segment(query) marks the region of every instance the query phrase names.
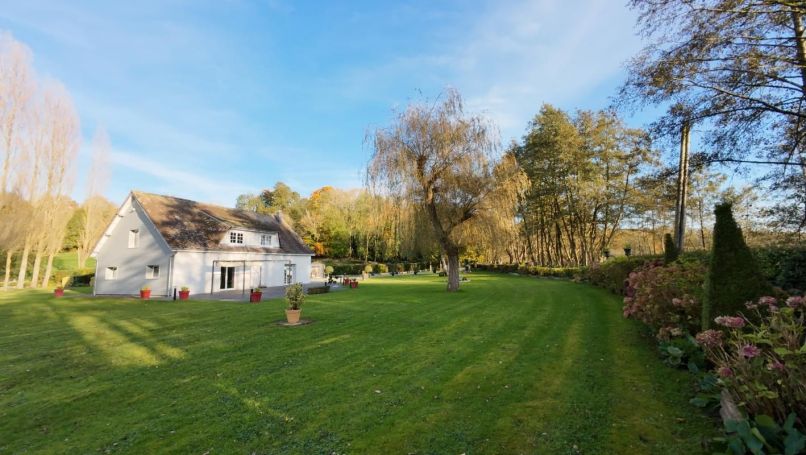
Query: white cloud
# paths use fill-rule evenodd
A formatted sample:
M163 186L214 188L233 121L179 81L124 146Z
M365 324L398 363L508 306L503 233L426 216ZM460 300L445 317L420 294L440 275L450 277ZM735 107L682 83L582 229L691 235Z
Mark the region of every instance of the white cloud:
M254 191L254 188L237 181L227 181L217 175L203 174L194 169L192 165L177 163L171 163L165 160L160 161L147 158L135 153L114 149L110 154L110 161L116 168L125 168L121 171L135 171L155 178L162 183L156 188L129 188L157 192L165 192L175 196L193 198L208 202L231 206L239 194Z

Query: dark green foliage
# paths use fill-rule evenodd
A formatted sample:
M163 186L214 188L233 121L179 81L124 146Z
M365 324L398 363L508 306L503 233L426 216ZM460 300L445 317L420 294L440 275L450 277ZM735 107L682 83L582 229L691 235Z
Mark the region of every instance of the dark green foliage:
M793 293L806 290L806 247L800 247L792 248L784 248L780 247L770 248L762 248L754 251L760 269L765 278L773 285L781 288L788 292Z
M728 453L740 455L747 453L759 454L768 453L781 453L787 455L796 455L802 453L806 447L806 436L795 427L796 416L793 412L781 426L770 417L765 415L756 416L754 420L730 421L725 422L725 431L727 436L723 438L717 438L716 441L725 445Z
M57 270L52 275L53 281L56 285L60 285L64 284L66 287L77 286L88 286L95 273L95 269L83 268L85 269L63 270ZM63 281L67 278L66 283Z
M597 286L607 289L616 294L623 294L625 287L625 283L630 273L647 262L657 258L650 256L633 256L631 257L621 257L613 258L590 267L587 271L586 277L588 281Z
M716 219L714 229L711 259L705 285L706 289L702 315L702 329L707 329L714 317L724 315L734 315L745 309L744 303L757 298L771 291L759 270L754 257L744 240L742 233L733 216L731 203L723 203L716 206L715 211Z
M503 264L499 265L493 264L476 264L473 268L474 271L485 271L505 273L516 273L540 277L572 278L575 276L583 274L586 270L586 267L557 267L529 266L525 264Z
M326 286L311 287L307 289L307 294L310 295L321 294L328 293L330 290L330 286L324 285Z
M664 237L664 264L670 264L676 260L679 256L679 250L675 244L671 234L667 233Z

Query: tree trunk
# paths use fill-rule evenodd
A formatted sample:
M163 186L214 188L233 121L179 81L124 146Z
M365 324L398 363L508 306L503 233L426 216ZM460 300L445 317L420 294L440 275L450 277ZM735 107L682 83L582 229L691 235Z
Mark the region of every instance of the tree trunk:
M42 281L41 287L44 289L48 287L53 265L54 255L53 253L49 253L47 262L44 275ZM62 284L61 283L57 283L57 286Z
M19 289L23 289L27 272L27 264L30 251L30 240L26 240L23 251L23 254L21 259L20 266L16 288Z
M12 260L13 252L14 251L10 250L6 252L5 275L4 277L3 290L7 290L9 284L11 272Z
M460 281L459 274L459 256L458 249L452 249L446 253L447 259L447 273L448 279L447 292L454 292L459 290L459 285Z
M33 266L32 274L32 278L30 283L30 287L33 288L38 287L40 269L41 267L41 262L43 253L41 250L37 249Z

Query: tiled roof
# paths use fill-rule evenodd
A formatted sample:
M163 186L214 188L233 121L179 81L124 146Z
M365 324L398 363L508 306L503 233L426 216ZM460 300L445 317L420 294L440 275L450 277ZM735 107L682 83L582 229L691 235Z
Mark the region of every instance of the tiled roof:
M287 223L283 221L281 215L266 215L248 211L223 207L169 196L133 191L132 196L141 205L164 239L173 250L245 251L267 253L314 254ZM251 230L278 233L280 248L272 248L253 246L221 244L223 236L232 228L239 228Z

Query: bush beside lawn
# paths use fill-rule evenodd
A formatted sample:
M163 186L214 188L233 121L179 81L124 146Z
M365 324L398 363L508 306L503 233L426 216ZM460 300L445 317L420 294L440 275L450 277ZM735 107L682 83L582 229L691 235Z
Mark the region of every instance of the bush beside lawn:
M35 291L0 293L0 417L1 451L12 453L118 452L131 453L179 452L190 453L546 453L696 453L702 440L713 436L714 423L687 404L689 381L685 373L663 368L653 349L644 342L638 323L621 318L619 298L589 285L478 273L455 294L444 293L444 279L433 275L374 279L355 290L308 296L304 312L314 323L292 329L273 324L283 318L284 301L274 300L255 305L209 301L170 302L88 298L70 293L63 300Z

